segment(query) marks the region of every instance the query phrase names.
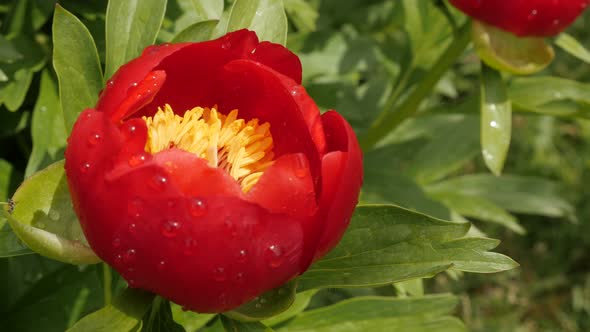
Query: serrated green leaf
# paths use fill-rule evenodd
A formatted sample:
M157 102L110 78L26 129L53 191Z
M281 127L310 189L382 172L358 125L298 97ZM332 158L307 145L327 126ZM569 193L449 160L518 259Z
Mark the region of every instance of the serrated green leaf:
M15 203L14 210L10 213L8 209L2 209L16 235L32 250L47 257L71 264L87 264L96 263L101 261L88 246L85 238L73 209L64 170L64 162L60 161L35 174L23 182L13 197Z
M285 311L292 305L295 299L295 294L297 281L291 281L283 285L260 295L255 299L229 312L223 313L227 316L233 319L244 321L257 321L272 317Z
M198 42L205 41L211 39L213 32L219 21L220 20L208 20L204 21L198 22L190 26L183 30L174 37L171 42L175 43L184 42Z
M556 45L557 45L565 51L581 60L586 62L590 64L590 50L586 49L581 43L572 36L566 33L561 33L555 41Z
M474 241L482 246L472 250L464 250L463 245L475 246L472 242L467 243L460 240L467 232L470 225L466 223L454 223L437 219L392 205L357 206L350 225L338 246L326 256L312 265L310 269L299 278L299 290L329 287L363 287L381 285L421 277L428 277L452 267L459 270L483 273L497 272L514 268L518 265L509 258L500 254L487 252L484 247L489 246L489 239L477 238Z
M59 93L66 129L69 133L79 113L85 109L94 106L98 98L99 93L102 88L102 75L100 62L94 41L89 31L80 20L59 5L56 5L53 21L53 64L59 80Z
M228 332L272 332L273 329L264 325L263 323L259 322L243 322L235 320L225 316L220 316L223 324L224 329Z
M148 311L155 295L139 290L131 289L127 289L114 300L112 304L104 308L84 317L71 328L66 331L71 332L103 332L118 331L122 332L135 331L141 323L143 315Z
M576 219L573 205L564 198L564 190L559 183L540 178L523 176L507 175L497 177L487 174L477 174L475 175L467 175L440 182L426 187L427 191L433 195L439 195L443 193L454 193L466 196L482 197L511 212L552 217L563 217L572 220Z
M41 75L40 89L38 98L34 108L31 126L31 132L33 147L25 172L25 178L31 175L35 172L62 158L64 149L66 144L67 133L66 133L63 115L60 104L56 85L49 70L44 70Z
M330 306L303 312L278 330L287 332L304 331L315 331L319 332L336 331L449 331L465 331L465 327L460 321L446 315L453 311L458 302L456 298L450 295L434 295L425 297L407 298L379 297L375 296L367 297L358 297L340 302Z
M249 29L255 31L260 40L286 45L288 24L282 0L236 0L232 6L227 27L227 32L243 29Z
M164 16L166 8L167 0L120 0L118 1L109 1L106 16L106 59L105 78L111 77L119 67L130 60L139 56L146 47L154 43L160 29Z
M508 152L511 140L512 120L512 107L511 102L508 98L505 85L499 72L482 63L481 76L481 142L483 159L489 169L496 175L500 175L502 171Z

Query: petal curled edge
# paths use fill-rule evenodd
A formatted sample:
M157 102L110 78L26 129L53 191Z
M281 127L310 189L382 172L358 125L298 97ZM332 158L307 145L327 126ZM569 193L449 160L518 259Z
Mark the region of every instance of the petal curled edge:
M338 243L347 227L358 200L363 177L362 153L353 130L343 117L334 111L328 111L321 116L324 127L328 149L328 153L322 158L322 194L320 199L319 222L324 223L324 229L320 236L314 260L321 258Z
M301 81L301 65L297 57L283 46L266 42L259 43L255 33L247 30L240 30L230 33L218 39L199 43L188 43L153 45L146 48L141 56L124 65L114 74L101 94L96 110L114 113L129 96L133 94L137 84L151 72L160 70L166 73L166 80L158 94L139 115L151 115L157 108L168 102L177 112L183 112L195 106L205 106L210 107L216 104L220 94L218 87L219 83L217 79L220 70L226 63L238 59L247 59L264 64L299 82Z

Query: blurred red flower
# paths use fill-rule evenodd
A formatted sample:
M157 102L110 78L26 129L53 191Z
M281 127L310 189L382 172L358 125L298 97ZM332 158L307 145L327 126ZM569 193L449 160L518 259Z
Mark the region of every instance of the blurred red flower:
M65 167L74 206L89 244L101 259L113 266L133 287L149 290L192 310L200 312L222 312L236 307L271 289L278 287L302 273L315 261L335 246L343 234L357 202L362 179L361 151L351 127L338 113L329 111L320 116L319 109L301 85L301 65L297 57L281 45L258 41L254 32L241 30L212 41L197 43L165 44L146 48L141 56L122 66L107 84L95 108L81 112L68 141Z
M476 19L510 32L522 37L533 36L543 37L556 35L568 27L583 11L590 4L590 0L449 0L453 5L468 15Z

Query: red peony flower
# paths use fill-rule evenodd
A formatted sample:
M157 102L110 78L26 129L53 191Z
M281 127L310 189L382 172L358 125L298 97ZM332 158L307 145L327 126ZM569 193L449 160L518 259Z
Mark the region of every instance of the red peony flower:
M583 11L590 4L590 0L449 0L453 5L471 17L520 36L534 36L543 37L556 35L573 23L573 22Z
M346 121L333 110L322 115L301 84L301 67L298 57L280 45L259 41L252 31L241 30L212 41L197 43L168 44L147 47L142 55L121 67L105 87L95 108L81 112L68 141L65 167L74 206L89 244L101 259L113 266L133 287L149 290L192 310L203 312L222 312L239 306L265 291L278 287L305 271L309 265L336 245L346 228L357 201L362 179L361 153L355 135Z

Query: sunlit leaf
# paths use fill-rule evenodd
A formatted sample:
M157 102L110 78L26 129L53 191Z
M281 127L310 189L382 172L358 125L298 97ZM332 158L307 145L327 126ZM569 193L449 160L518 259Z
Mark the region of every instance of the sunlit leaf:
M505 86L500 73L484 64L482 64L481 77L481 142L483 159L489 169L496 175L500 175L502 171L508 152L510 144L512 127L512 107L511 102L508 98Z
M99 59L95 44L90 33L80 20L57 4L53 20L53 64L59 80L59 94L65 122L66 130L70 131L79 113L86 108L94 106L98 98L98 94L102 88L102 73Z
M28 178L19 188L13 197L15 203L14 210L2 209L16 235L30 248L36 252L50 258L73 264L83 264L96 263L101 261L88 246L85 238L73 209L63 166L65 162L61 161L54 164Z
M109 1L106 16L106 59L105 78L110 78L120 66L132 59L140 55L144 48L154 43L163 20L167 2L166 0L120 0L116 1Z
M260 40L268 41L284 45L286 44L288 24L282 0L236 0L232 7L227 28L227 32L243 29L249 29L255 31Z
M586 62L590 64L590 51L582 44L572 36L566 33L561 33L555 41L556 45L557 45L565 51L581 60Z
M183 30L175 36L172 40L173 43L184 42L198 42L205 41L211 39L213 32L219 21L217 20L208 20L204 21L198 22L190 26Z

